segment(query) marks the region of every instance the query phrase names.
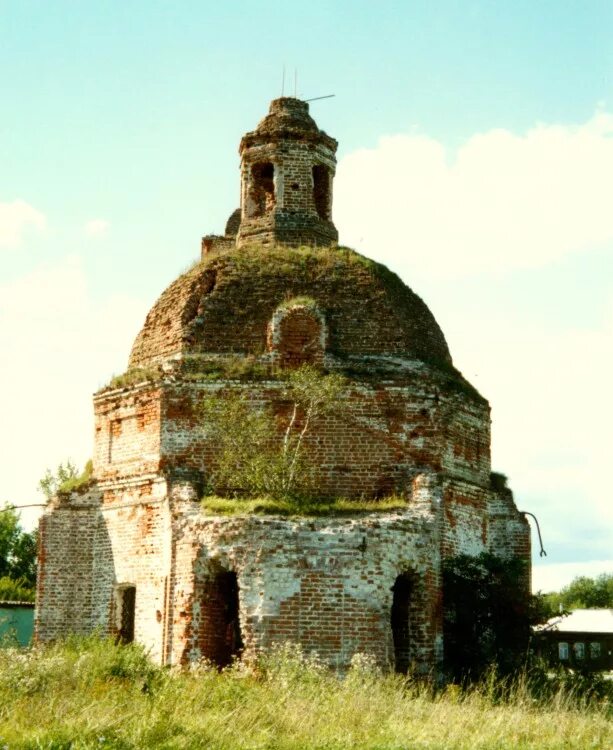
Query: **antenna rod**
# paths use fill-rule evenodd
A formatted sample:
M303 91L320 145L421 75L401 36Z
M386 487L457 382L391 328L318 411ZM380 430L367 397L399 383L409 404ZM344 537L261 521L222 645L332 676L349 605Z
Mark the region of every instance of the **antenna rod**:
M332 95L327 95L312 98L308 99L303 100L307 102L313 101L330 98L335 97L335 94L330 94Z

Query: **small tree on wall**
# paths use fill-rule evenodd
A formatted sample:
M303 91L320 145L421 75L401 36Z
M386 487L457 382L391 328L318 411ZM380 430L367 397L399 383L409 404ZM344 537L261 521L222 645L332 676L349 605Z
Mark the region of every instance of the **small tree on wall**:
M338 412L340 400L345 381L339 374L323 374L312 366L305 365L288 373L285 397L290 405L285 416L275 416L271 405L257 402L251 395L227 393L205 399L202 404L202 415L207 433L216 445L216 466L209 482L209 491L246 495L265 495L275 499L296 500L309 494L310 465L304 451L305 439L315 423L324 416Z

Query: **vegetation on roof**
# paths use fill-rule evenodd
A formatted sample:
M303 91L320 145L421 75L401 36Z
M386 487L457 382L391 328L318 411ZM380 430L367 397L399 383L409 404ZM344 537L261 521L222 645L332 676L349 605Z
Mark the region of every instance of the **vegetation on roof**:
M65 462L61 462L54 471L47 469L43 478L39 481L38 488L48 501L57 494L67 494L73 491L85 490L89 486L93 473L93 463L91 459L87 461L81 473L75 464L69 459Z
M100 391L111 390L128 387L158 380L161 378L161 372L159 367L140 367L132 368L121 374L117 375L113 375L109 383L101 388Z
M229 490L250 496L262 494L278 500L291 502L297 507L313 495L314 469L303 451L305 437L317 420L342 411L344 402L341 397L345 386L345 379L337 374L324 374L315 367L304 365L288 372L285 397L292 406L285 416L276 415L270 406L257 403L246 393L217 394L204 399L201 405L203 424L217 448L216 464L209 478L210 491Z
M217 516L268 515L291 517L304 517L347 516L364 513L377 513L403 510L407 508L407 498L396 496L391 496L377 500L336 498L332 500L306 500L299 503L294 502L290 499L271 498L266 496L251 498L238 498L210 495L203 498L200 504L205 515Z
M287 379L288 372L269 362L263 362L254 355L229 355L221 357L192 356L188 355L181 360L181 376L184 380L197 382L202 381L229 380L249 381L280 380Z

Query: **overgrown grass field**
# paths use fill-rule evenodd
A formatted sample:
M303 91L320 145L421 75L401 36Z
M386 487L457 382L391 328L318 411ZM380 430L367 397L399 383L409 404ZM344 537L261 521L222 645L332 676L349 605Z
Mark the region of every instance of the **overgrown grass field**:
M255 669L238 666L221 673L203 666L187 671L171 671L154 666L140 647L115 646L112 642L91 638L29 651L0 648L0 749L127 748L205 748L231 750L251 748L315 749L366 748L374 750L532 748L540 750L559 748L582 750L613 747L610 705L606 700L585 700L562 688L545 698L535 699L525 679L505 688L491 680L465 692L453 685L439 692L396 675L381 675L363 656L342 680L290 647L273 655Z

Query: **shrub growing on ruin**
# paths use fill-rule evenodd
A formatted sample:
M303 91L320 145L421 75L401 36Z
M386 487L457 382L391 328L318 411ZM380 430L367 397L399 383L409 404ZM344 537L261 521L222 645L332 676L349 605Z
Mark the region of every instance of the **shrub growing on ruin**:
M77 466L69 459L64 463L60 463L54 472L47 468L44 476L39 482L38 488L43 494L48 501L58 493L67 493L84 487L89 483L93 473L93 463L91 459L86 462L83 471L79 472Z
M271 404L259 402L251 395L228 392L207 398L202 402L202 415L207 433L216 445L217 460L209 482L209 489L211 493L257 496L296 501L309 496L311 467L304 450L305 439L313 426L319 419L338 410L345 379L337 374L324 374L311 366L305 365L288 373L286 395L290 407L284 415L275 415Z
M493 667L499 675L510 675L526 665L532 625L542 621L544 614L537 598L531 595L526 584L527 562L521 558L501 558L489 553L483 553L477 556L461 555L446 560L443 567L445 668L452 679L459 681L479 679Z

